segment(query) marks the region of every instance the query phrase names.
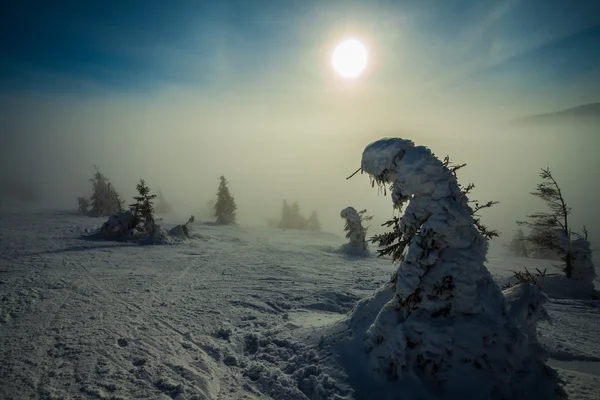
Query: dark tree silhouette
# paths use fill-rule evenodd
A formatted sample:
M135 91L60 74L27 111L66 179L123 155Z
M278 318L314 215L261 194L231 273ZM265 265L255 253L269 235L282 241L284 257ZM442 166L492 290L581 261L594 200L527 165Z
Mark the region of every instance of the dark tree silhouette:
M568 278L572 278L573 268L573 253L571 249L572 234L582 238L583 236L574 232L570 229L568 216L571 212L571 208L567 206L561 190L557 182L554 178L549 168L541 169L539 176L543 180L537 186L535 191L530 194L544 200L549 208L549 212L539 212L528 215L529 221L517 221L517 224L528 227L530 231L526 239L532 246L532 251L550 251L556 254L563 263L562 270Z
M144 226L144 231L149 234L153 233L155 225L154 216L154 209L153 200L158 196L154 194L150 194L150 189L142 178L136 187L139 196L134 196L136 203L132 204L130 208L133 214L133 227L136 227L143 222Z

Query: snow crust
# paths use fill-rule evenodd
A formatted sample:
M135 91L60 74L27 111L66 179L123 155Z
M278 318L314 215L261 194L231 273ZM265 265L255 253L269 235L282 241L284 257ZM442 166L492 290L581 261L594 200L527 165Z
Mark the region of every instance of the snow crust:
M388 259L348 257L334 251L347 241L341 231L337 234L292 231L244 226L219 226L196 221L190 238L165 246L141 246L137 242L107 241L93 235L106 219L82 216L77 213L45 209L0 212L0 399L250 399L349 400L428 399L435 398L415 375L407 376L401 384L371 372L369 356L364 350L365 333L385 304L393 299L397 290L389 278L395 268ZM596 330L600 323L600 301L550 297L545 306L554 324L538 323L539 343L551 358L548 363L558 370L571 399L597 400L600 392L600 339ZM501 285L511 274L511 269L538 268L556 272L553 261L524 259L498 252L485 264ZM160 221L168 230L188 215ZM354 331L348 331L348 318L352 318Z

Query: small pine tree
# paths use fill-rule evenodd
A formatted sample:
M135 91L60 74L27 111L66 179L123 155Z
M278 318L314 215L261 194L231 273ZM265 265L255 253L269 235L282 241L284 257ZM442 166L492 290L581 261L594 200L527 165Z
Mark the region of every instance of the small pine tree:
M344 230L347 232L346 237L350 239L349 247L366 251L368 248L368 244L366 240L366 236L368 228L364 223L371 220L374 217L366 214L367 210L365 209L359 212L353 207L347 207L341 211L340 216L346 220Z
M526 245L526 239L522 229L520 227L511 241L510 245L510 249L512 253L520 257L524 257L529 258L529 252Z
M550 251L556 254L563 263L562 269L568 279L572 277L573 269L573 253L571 250L571 242L573 233L581 238L581 235L575 233L570 229L568 216L571 212L571 208L567 206L560 188L557 182L552 175L549 168L541 170L539 175L542 180L537 186L535 191L530 194L539 198L545 201L550 211L548 212L540 212L528 215L529 221L517 221L517 224L528 227L530 232L525 239L533 246L532 251Z
M104 216L109 216L118 212L122 212L123 211L122 207L123 203L120 198L114 187L107 177L100 172L96 166L93 167L97 170L94 177L90 179L93 185L93 193L90 198L91 202L91 206L90 215L95 217Z
M88 213L89 205L90 207L90 202L87 198L83 197L79 197L77 198L78 204L78 211L82 213Z
M217 217L216 223L221 224L231 224L235 223L237 206L231 193L228 187L228 183L225 177L221 175L220 182L217 194L217 200L214 207L216 219Z
M321 231L321 224L318 218L318 215L316 211L313 211L310 216L307 222L307 226L308 230L316 232Z
M154 209L153 200L158 196L154 194L150 194L150 189L142 178L136 187L139 196L135 196L136 203L129 206L133 214L133 228L137 227L140 223L144 222L144 230L146 233L151 235L154 231L155 224L154 217Z

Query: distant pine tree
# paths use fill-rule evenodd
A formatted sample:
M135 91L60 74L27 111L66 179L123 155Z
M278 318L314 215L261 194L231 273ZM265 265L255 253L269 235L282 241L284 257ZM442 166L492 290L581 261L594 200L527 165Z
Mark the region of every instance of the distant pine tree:
M90 202L87 198L83 197L79 197L77 198L78 204L78 211L82 213L88 213L89 205L90 207Z
M310 216L307 223L308 230L317 232L322 230L321 229L321 224L318 218L318 215L316 211L313 211Z
M90 179L93 185L93 193L90 198L91 206L90 215L95 217L104 216L109 216L118 212L121 212L123 203L120 198L114 187L107 177L100 172L96 166L93 167L97 170L94 177Z
M161 214L166 214L171 212L172 208L170 204L166 201L162 192L160 188L158 191L157 197L156 208L156 213Z
M150 189L142 178L136 187L139 196L134 196L136 203L129 206L134 216L133 223L133 227L137 227L140 223L144 222L144 231L149 234L153 233L155 225L154 216L154 209L153 200L158 196L154 194L150 194Z
M225 177L221 175L220 182L217 194L217 200L214 207L216 219L217 217L216 223L221 224L231 224L235 223L237 206L231 193L228 187L228 183Z
M519 228L511 241L510 245L510 249L512 253L520 257L529 257L529 252L526 245L526 238L523 230Z
M282 209L280 220L278 224L276 225L281 229L289 229L291 226L291 213L290 208L287 202L287 200L283 200Z
M299 205L297 201L292 204L290 209L291 219L291 228L299 230L306 230L308 226L308 221L301 215Z

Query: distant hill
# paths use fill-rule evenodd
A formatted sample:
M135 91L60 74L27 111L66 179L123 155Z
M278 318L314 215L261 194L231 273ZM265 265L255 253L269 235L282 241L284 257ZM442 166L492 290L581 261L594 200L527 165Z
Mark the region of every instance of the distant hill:
M592 103L554 112L529 116L518 118L508 123L513 126L536 126L559 125L565 125L587 123L596 123L600 122L600 102L598 103Z

